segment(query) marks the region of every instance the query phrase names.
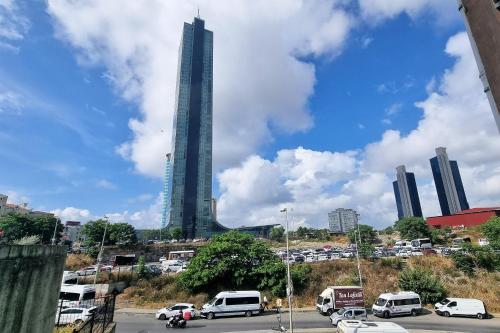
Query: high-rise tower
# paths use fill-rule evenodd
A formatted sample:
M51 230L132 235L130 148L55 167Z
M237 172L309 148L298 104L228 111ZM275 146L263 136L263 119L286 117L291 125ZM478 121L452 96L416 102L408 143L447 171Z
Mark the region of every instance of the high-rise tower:
M397 173L396 174L397 180L393 182L393 186L395 195L398 213L398 218L400 219L404 217L423 217L417 188L414 174L406 172L405 166L401 165L396 168Z
M214 223L211 210L212 186L212 96L213 74L213 33L204 28L204 21L198 17L194 19L192 24L184 23L183 32L179 52L175 109L172 148L173 154L172 158L173 168L171 210L169 228L178 227L182 229L184 239L209 236L213 228Z
M456 161L450 161L446 152L446 148L442 147L438 147L436 150L436 157L430 159L431 166L437 193L442 213L442 215L451 215L469 208L457 163Z

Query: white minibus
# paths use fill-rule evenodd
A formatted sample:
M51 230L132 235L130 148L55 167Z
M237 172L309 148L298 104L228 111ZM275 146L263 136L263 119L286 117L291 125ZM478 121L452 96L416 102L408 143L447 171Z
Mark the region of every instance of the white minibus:
M248 317L252 316L254 314L258 314L261 310L261 296L259 291L226 291L219 293L210 301L203 306L200 315L209 319L213 319L220 316L227 316L244 315Z
M66 284L62 284L60 292L59 300L63 300L62 307L75 307L80 305L89 304L93 305L96 294L96 288L92 285L80 285Z
M422 307L420 298L418 294L414 292L402 291L404 292L385 293L381 294L375 303L372 307L372 311L374 315L386 318L391 318L389 317L409 314L416 316L422 312Z

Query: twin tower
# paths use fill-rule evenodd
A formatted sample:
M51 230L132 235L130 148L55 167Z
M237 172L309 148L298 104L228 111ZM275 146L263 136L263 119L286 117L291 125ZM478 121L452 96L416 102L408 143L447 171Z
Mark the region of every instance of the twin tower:
M467 201L457 162L449 160L446 152L446 148L439 146L436 150L436 156L430 159L431 167L442 214L443 216L456 214L461 211L469 209L469 205ZM399 219L406 217L423 217L414 174L406 172L405 165L397 166L397 180L393 182L393 186L395 195Z

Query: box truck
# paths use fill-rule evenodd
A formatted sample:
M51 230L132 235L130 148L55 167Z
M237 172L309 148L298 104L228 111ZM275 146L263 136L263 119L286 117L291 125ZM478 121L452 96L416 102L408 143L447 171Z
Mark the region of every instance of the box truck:
M329 316L341 308L346 307L365 307L364 299L363 288L356 286L329 286L318 296L316 306L317 309L321 314Z

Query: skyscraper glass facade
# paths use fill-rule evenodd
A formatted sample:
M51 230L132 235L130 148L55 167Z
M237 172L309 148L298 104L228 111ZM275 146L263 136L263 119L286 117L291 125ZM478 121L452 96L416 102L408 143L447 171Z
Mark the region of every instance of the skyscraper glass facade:
M467 201L457 162L449 160L445 148L439 146L436 150L437 156L430 159L430 162L440 206L443 215L451 215L464 210L469 209L469 205Z
M397 181L393 182L393 186L398 212L398 218L400 219L404 217L423 217L415 178L414 174L406 172L405 166L403 165L397 167Z
M171 207L169 227L173 228L177 227L181 228L185 238L205 237L210 235L214 223L211 210L212 186L212 98L213 76L213 33L205 29L203 20L195 18L192 24L185 23L179 53L173 136L172 140L173 148L172 160L173 168Z

